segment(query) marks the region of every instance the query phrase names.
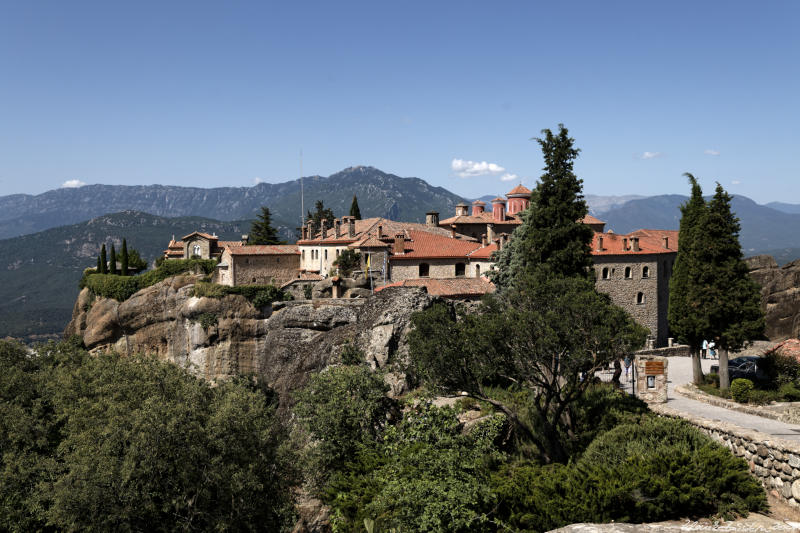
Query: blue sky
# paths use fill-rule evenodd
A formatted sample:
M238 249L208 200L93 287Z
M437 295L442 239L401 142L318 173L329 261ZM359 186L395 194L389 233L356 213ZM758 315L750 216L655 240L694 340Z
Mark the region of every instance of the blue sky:
M687 194L683 172L693 172L710 194L717 179L731 192L762 201L800 202L800 2L362 2L0 2L0 194L37 193L71 183L146 184L157 183L209 187L285 181L299 176L299 152L303 151L303 174L327 175L352 165L370 165L401 176L417 176L466 196L502 193L519 181L532 186L543 164L538 145L529 139L564 122L582 150L576 169L588 194Z

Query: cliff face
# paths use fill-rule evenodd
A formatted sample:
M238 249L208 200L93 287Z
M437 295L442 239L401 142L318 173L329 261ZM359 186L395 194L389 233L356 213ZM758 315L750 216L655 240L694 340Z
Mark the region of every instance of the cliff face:
M86 288L81 292L75 304L72 318L64 334L79 334L91 351L114 350L123 354L148 353L166 359L210 380L246 374L257 374L285 400L289 400L289 393L304 384L308 375L338 361L345 343L351 342L362 349L368 362L374 367L390 370L393 362L403 360L407 354L406 338L412 313L430 306L433 299L419 289L395 288L385 290L368 299L279 302L273 308L255 309L243 296L229 295L219 299L192 297L192 289L199 276L185 275L172 278L138 292L125 302L93 297ZM403 374L389 372L387 379L396 395L406 387Z
M762 306L766 314L766 335L771 340L775 341L800 337L800 260L793 261L779 268L773 257L764 255L752 257L747 259L751 277L761 286Z

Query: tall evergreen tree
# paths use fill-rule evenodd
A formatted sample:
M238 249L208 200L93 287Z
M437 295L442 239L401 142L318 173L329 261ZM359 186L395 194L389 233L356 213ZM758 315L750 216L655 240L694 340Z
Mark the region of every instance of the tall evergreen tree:
M521 214L523 222L514 232L510 244L498 254L497 270L492 272L493 280L502 289L511 286L515 278L538 269L544 275L587 278L590 274L591 259L590 246L593 234L591 228L581 222L589 210L582 194L582 181L573 173L573 164L579 153L565 127L561 123L556 134L547 129L542 130L543 137L534 139L540 144L545 162L544 173L533 192L529 208Z
M284 243L279 238L276 230L271 223L271 214L268 207L262 205L261 211L253 222L251 228L248 240L248 245L275 245Z
M105 244L102 244L100 258L101 267L101 271L99 271L103 274L107 274L108 272L107 256L106 252L106 248Z
M129 267L128 262L129 256L128 258L128 253L126 239L123 239L122 245L121 258L121 273L124 277L129 275L128 268Z
M98 254L97 261L96 273L100 273L102 272L101 259L99 255Z
M698 242L702 237L702 226L707 206L702 194L702 188L692 174L685 172L691 186L691 195L688 201L680 207L682 215L679 228L679 248L670 281L670 289L668 313L668 320L671 332L680 340L689 345L692 361L694 384L702 384L703 376L700 360L700 351L703 341L708 335L709 326L703 315L695 306L698 267L700 262L698 255Z
M326 221L326 228L329 229L333 226L333 221L335 217L332 209L324 207L323 201L318 200L315 205L315 210L313 213L309 211L306 219L306 223L311 222L312 224L312 235L320 231L322 219Z
M116 263L117 263L117 259L115 251L115 247L112 242L110 254L109 269L110 273L115 275L118 274Z
M354 195L352 203L350 209L349 216L354 218L356 220L362 219L356 195Z
M695 292L697 309L702 314L710 336L719 347L720 389L729 388L728 361L728 351L740 349L764 335L765 319L760 303L760 288L750 277L748 268L744 261L739 238L740 225L738 218L731 212L731 197L718 182L713 199L709 203L702 221L703 238L695 241L698 261Z

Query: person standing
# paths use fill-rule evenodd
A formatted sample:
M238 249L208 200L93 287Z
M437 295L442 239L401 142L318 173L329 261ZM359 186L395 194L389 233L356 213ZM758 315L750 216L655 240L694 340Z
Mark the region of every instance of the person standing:
M626 355L624 359L625 373L625 380L629 380L630 369L631 367L632 362L630 356L631 355Z
M706 358L708 351L709 345L708 341L704 339L702 345L701 356L702 358Z

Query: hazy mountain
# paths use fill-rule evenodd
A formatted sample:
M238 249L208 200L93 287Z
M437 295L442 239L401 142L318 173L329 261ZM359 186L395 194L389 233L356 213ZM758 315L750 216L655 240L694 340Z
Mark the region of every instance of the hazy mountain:
M31 339L38 335L58 334L69 320L78 290L78 282L85 268L95 266L101 244L106 243L109 248L113 241L119 252L122 238L126 238L129 247L135 248L150 262L162 254L173 234L178 238L196 230L218 234L221 239L238 240L250 227L250 221L221 222L198 217L165 218L138 212L129 211L95 218L86 222L51 229L37 233L0 241L0 338L8 335Z
M585 199L588 205L591 214L597 216L601 215L615 208L619 207L632 200L641 199L645 197L637 195L611 196L585 195Z
M134 210L167 217L188 216L204 216L219 220L237 220L253 218L262 205L268 206L273 214L274 225L286 236L295 230L301 221L300 179L277 184L262 183L251 187L225 187L209 189L156 185L143 186L89 185L78 188L63 188L36 195L15 195L0 197L0 238L8 238L86 220L111 212ZM348 214L353 195L357 194L362 217L380 216L400 220L423 222L427 211L433 210L449 214L454 213L455 205L465 199L440 187L435 187L418 178L402 178L371 167L350 167L328 177L313 176L302 179L306 211L313 210L315 201L320 200L338 216Z
M794 214L800 214L800 204L792 204L780 202L768 202L765 206L785 213Z

